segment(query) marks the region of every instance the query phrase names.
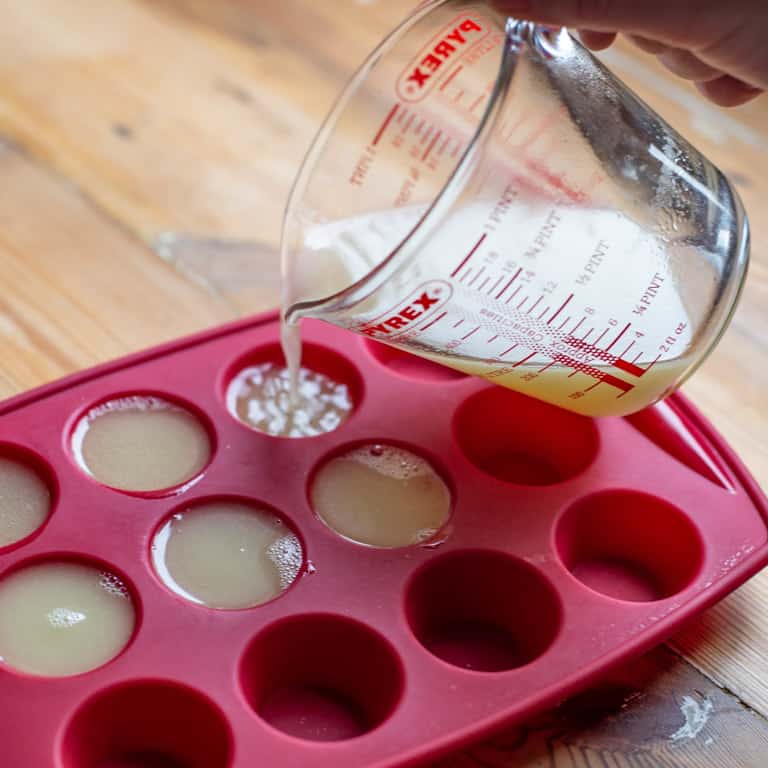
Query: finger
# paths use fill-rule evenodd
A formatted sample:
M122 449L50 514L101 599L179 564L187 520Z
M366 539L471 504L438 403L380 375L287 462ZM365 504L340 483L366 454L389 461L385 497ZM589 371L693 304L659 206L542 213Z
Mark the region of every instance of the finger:
M741 4L724 3L720 0L644 0L640 2L633 0L492 0L494 6L503 12L541 23L605 32L618 31L654 39L674 45L695 47L710 44L721 36L723 28L733 28L746 13Z
M757 88L727 74L709 81L695 83L698 90L713 102L724 107L733 107L741 105L750 101L763 93L763 89Z
M579 38L586 47L596 51L603 50L611 46L616 39L616 33L612 32L600 32L592 30L579 30Z
M697 81L711 81L723 75L722 71L703 62L694 54L688 51L671 48L659 55L659 60L672 72L682 78Z
M628 36L637 47L646 52L657 55L668 50L669 46L656 40L651 39L638 35L630 35Z

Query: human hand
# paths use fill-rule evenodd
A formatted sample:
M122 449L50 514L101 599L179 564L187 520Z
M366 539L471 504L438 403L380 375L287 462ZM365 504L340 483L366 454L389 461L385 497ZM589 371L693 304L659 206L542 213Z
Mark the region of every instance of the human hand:
M668 69L680 77L694 81L698 89L710 100L722 106L736 106L755 98L768 88L768 2L764 0L600 0L493 0L496 7L512 16L542 23L578 29L585 45L597 51L609 47L619 33L625 34L642 49L657 56Z

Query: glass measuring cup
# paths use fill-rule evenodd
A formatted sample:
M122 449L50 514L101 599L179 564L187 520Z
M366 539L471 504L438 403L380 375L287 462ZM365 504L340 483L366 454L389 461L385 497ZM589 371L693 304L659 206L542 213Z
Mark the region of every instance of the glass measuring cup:
M283 235L283 317L289 327L305 317L320 318L423 357L583 414L609 415L635 412L672 392L704 358L721 335L735 307L748 263L748 222L737 195L724 176L567 33L508 18L485 3L435 0L423 4L377 48L347 86L317 137L294 184L286 212Z

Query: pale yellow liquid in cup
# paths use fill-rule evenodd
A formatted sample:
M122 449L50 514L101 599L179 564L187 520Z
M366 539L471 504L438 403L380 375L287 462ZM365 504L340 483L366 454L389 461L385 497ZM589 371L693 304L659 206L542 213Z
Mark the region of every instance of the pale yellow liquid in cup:
M183 484L199 474L210 459L211 447L207 431L195 416L182 408L159 398L148 396L131 396L110 401L91 410L78 424L73 435L72 448L78 463L99 482L117 489L140 492L163 490Z
M668 271L668 256L658 239L613 210L537 204L520 199L497 221L491 205L469 204L432 232L412 265L405 266L344 317L341 312L327 315L331 321L370 331L377 340L391 342L405 351L573 411L592 416L619 415L636 411L670 393L695 362L691 350L697 326L688 313L685 286L677 286ZM364 277L415 224L423 210L415 207L383 211L320 224L307 231L304 249L294 253L285 295L299 302L336 294ZM419 286L426 286L438 280L451 298L432 314L401 331L399 326L387 330L386 319L396 314ZM456 266L461 256L469 254L482 233L484 247L467 263L474 273L488 272L475 284ZM292 360L297 359L297 330L289 326L283 333ZM637 375L615 367L613 355L621 358L647 372ZM559 224L542 239L542 228L554 213ZM487 281L502 287L516 275L509 290L478 289ZM627 391L606 382L598 383L602 374L620 379ZM583 340L590 371L578 370ZM283 314L296 324L301 318L286 305ZM701 281L715 282L703 263ZM527 304L509 301L518 289ZM449 316L438 323L441 311Z
M377 547L398 547L428 543L438 539L449 520L451 507L451 494L445 483L426 460L402 448L388 445L367 445L333 458L320 468L312 482L311 503L316 514L330 528L346 538L359 543Z
M618 415L639 410L653 400L658 399L672 391L673 386L690 364L688 359L657 363L650 368L632 389L619 397L617 390L607 383L601 383L581 397L573 397L574 390L580 391L569 377L573 370L553 366L542 372L546 362L533 366L524 365L515 368L513 373L499 375L499 366L486 366L479 362L435 355L421 355L427 359L488 380L499 385L527 393L525 385L521 386L521 378L528 374L536 376L529 384L530 394L543 401L589 416L605 416ZM615 372L609 368L592 364L594 368L609 374ZM592 386L596 381L592 381L586 386Z
M189 600L212 608L227 609L247 608L261 604L279 595L293 583L302 566L303 554L301 544L293 532L272 513L241 502L223 500L204 504L172 516L156 534L152 548L152 557L156 572L169 588Z
M238 373L229 384L226 397L228 410L243 423L257 430L274 436L289 437L307 437L321 434L335 430L351 413L353 405L347 385L334 381L321 373L298 367L298 358L291 354L290 363L295 366L294 370L269 362L251 366Z
M103 572L93 567L75 563L49 562L27 567L12 573L0 581L0 657L4 663L20 671L47 676L66 676L85 672L100 666L116 656L127 644L133 632L135 620L133 605L126 587L115 575Z
M47 519L50 509L51 499L48 487L36 471L22 463L8 458L0 458L0 549L23 539L39 528Z

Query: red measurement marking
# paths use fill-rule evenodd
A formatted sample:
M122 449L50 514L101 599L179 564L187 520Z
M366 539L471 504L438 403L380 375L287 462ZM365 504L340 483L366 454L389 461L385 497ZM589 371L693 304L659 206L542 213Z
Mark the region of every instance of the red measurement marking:
M457 328L462 324L464 323L465 319L466 318L460 318L453 326L453 328Z
M491 295L496 289L500 283L503 278L501 275L489 290L487 295Z
M440 86L438 90L443 92L447 87L457 76L463 69L463 65L459 65L449 74Z
M407 133L410 127L415 119L415 113L411 113L401 130L401 134Z
M524 161L532 173L541 178L544 182L560 192L573 202L583 202L586 196L582 191L573 189L569 187L561 175L553 173L540 161L531 159Z
M482 291L491 279L490 277L486 277L482 284L478 287L477 291Z
M414 134L418 136L421 132L425 124L425 120L423 117L419 122L414 130Z
M429 126L423 136L421 137L420 144L424 144L429 138L432 134L433 128L433 126Z
M535 356L537 353L534 351L527 356L516 363L514 363L512 367L518 367L526 362Z
M444 140L441 144L438 150L438 156L442 156L444 153L451 140L451 136L446 136Z
M596 346L608 332L608 328L606 328L597 338L592 344Z
M602 379L593 384L589 387L583 390L586 393L591 391L597 387L602 383L603 383Z
M497 339L498 338L498 334L495 335L489 339L488 339L486 343L490 343Z
M631 323L627 323L625 327L621 330L614 340L604 349L607 351L611 349L622 337L629 329L631 327Z
M465 272L460 279L459 282L463 283L470 274L472 274L472 270L470 269Z
M564 354L559 353L554 356L554 361L560 363L568 367L574 368L573 372L567 378L571 378L579 373L582 373L595 379L600 383L604 383L619 389L624 394L634 388L634 385L619 378L606 373L598 368L580 362Z
M525 296L517 306L517 308L518 310L522 308L522 307L528 299L529 297Z
M537 318L538 321L542 320L544 316L548 313L551 307L547 306L540 314Z
M558 328L557 330L559 331L563 329L567 323L571 320L571 316L568 316Z
M651 370L659 360L661 358L661 354L659 354L651 363L645 370L647 372Z
M634 340L630 342L630 343L619 356L620 358L625 356L631 348L635 344L635 340Z
M571 293L560 306L557 310L547 322L547 324L551 324L565 308L570 302L573 298L575 294Z
M499 358L503 357L510 352L515 349L518 345L518 343L515 343L499 355Z
M517 271L508 281L503 288L495 297L496 300L499 300L517 278L522 272L522 266Z
M404 110L399 111L399 112L395 121L397 124L401 124L405 118L409 115L409 111L407 108Z
M472 286L478 278L482 275L485 270L485 266L482 266L475 275L475 277L470 281L469 286Z
M433 137L422 156L421 160L424 162L426 161L430 153L441 136L443 131L438 131Z
M475 110L486 98L485 94L480 94L475 100L469 108L470 113L474 112Z
M602 374L602 381L622 391L622 395L625 394L634 388L634 385L630 383L606 373Z
M572 329L571 334L574 334L579 327L584 323L585 319L583 316L576 326Z
M372 142L372 146L376 146L379 142L390 123L395 116L401 104L395 104L385 118Z
M640 352L632 359L632 363L634 364L638 363L637 362L641 357L642 356L642 352Z
M536 308L543 298L543 296L540 296L536 301L529 309L526 314L529 314Z
M478 326L461 338L462 342L463 341L467 339L473 335L477 330L479 330L480 326Z
M594 330L594 326L588 330L580 340L580 341L584 342L591 334Z
M485 240L487 235L484 233L473 247L451 274L451 277L455 277L458 273L467 263L475 253Z
M554 360L536 372L540 374L544 372L554 365L555 365L555 361Z
M513 299L514 299L519 292L522 288L523 287L522 285L517 287L515 291L506 299L505 304L507 304Z
M618 358L614 363L615 367L627 373L637 377L641 377L646 373L646 369L640 367L633 363Z
M431 327L446 316L448 312L444 312L439 315L428 323L420 328L419 331L424 331Z

